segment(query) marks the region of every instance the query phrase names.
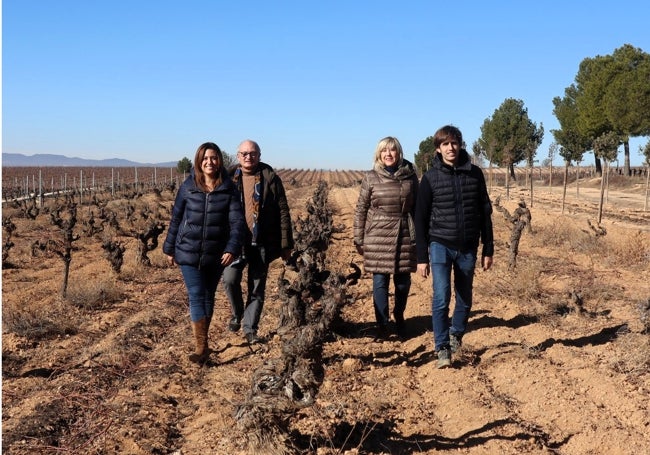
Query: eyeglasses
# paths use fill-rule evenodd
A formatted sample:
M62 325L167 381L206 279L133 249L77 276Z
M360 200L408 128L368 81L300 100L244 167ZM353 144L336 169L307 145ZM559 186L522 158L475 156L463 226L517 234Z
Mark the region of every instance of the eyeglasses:
M257 152L239 152L239 155L245 158L250 157L250 158L254 158L258 156Z

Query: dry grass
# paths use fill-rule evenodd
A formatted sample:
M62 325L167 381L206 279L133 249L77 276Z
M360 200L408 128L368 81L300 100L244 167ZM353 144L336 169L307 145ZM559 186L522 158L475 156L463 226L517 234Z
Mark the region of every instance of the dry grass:
M3 303L2 310L3 331L12 333L36 341L60 336L76 334L81 323L85 319L82 313L65 301L55 298L53 302L43 306L41 302Z
M621 266L630 267L636 266L647 267L650 262L650 242L648 239L648 234L641 231L637 231L632 234L621 239L611 240L606 237L603 254L604 265L610 267L617 267Z
M541 248L558 248L563 250L567 253L598 254L602 247L602 238L598 238L590 234L588 226L581 227L581 221L575 221L569 217L561 216L553 223L536 226L535 233L532 240L533 244Z
M624 236L608 235L596 237L588 226L561 215L555 223L541 223L536 227L534 236L525 235L522 241L527 242L540 252L555 248L565 252L566 257L520 256L515 270L507 272L496 269L495 277L488 283L481 285L477 292L484 296L491 296L505 298L519 307L522 314L534 317L541 323L555 327L563 326L562 318L573 313L590 317L608 314L613 302L625 302L628 297L627 285L611 277L617 275L617 270L647 269L650 259L650 235L640 230ZM650 321L647 308L650 304L639 304L639 319L647 334ZM618 368L629 369L633 363L638 368L648 368L644 352L636 352L641 359L628 362ZM644 346L627 346L626 352L640 351ZM638 327L637 321L632 321L631 326Z
M495 270L494 275L490 281L485 283L476 282L474 293L480 295L484 298L490 297L495 298L504 298L513 303L522 307L522 309L529 309L532 303L543 301L546 292L540 282L541 272L540 264L530 261L519 261L516 270L508 271Z
M122 293L111 276L99 278L89 280L78 280L69 286L66 295L66 300L75 307L87 310L93 310L102 309L122 300Z
M523 261L519 263L515 274L510 282L510 291L513 297L516 297L519 303L525 304L531 301L538 300L546 293L540 284L541 270L540 264L533 262Z
M610 366L616 371L627 375L633 378L646 374L650 371L650 337L646 334L628 332L621 334L613 345L610 361Z

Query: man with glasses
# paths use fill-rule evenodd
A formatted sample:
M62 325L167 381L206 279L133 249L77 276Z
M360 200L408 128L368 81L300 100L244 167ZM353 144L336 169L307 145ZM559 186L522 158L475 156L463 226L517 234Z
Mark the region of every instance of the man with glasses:
M230 174L241 195L241 200L248 228L241 256L224 270L223 277L224 288L231 306L232 316L228 326L230 331L237 332L242 326L245 337L249 344L261 343L262 339L257 334L265 296L265 290L269 264L279 257L289 260L294 245L290 212L284 188L280 178L269 165L260 161L261 153L259 145L251 140L245 140L239 145L237 154L238 164L230 170ZM247 281L247 297L244 303L241 283L245 266L248 266Z

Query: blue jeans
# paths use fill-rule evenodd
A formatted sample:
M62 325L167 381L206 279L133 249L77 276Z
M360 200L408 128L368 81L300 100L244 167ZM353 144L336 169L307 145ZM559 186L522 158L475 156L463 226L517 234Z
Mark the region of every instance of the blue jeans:
M245 334L257 333L259 323L264 304L266 283L269 265L266 260L266 253L264 247L254 246L246 246L245 254L232 264L224 269L223 282L225 291L231 306L232 316L242 319L242 329ZM247 298L244 305L241 282L243 277L243 270L248 265L247 282Z
M449 338L450 332L459 337L465 333L472 305L472 292L474 272L477 258L477 251L463 252L450 248L433 241L430 245L430 263L433 280L432 317L435 347L436 351L449 347ZM449 317L449 309L451 297L451 273L453 268L454 278L455 305L451 321Z
M179 266L184 279L188 294L189 300L189 308L191 320L196 322L205 317L211 320L213 313L216 289L224 267L220 263L208 266L204 266L200 268L188 265L181 265Z
M373 303L377 324L384 325L389 322L389 312L388 291L390 279L390 274L373 273ZM393 275L393 280L395 291L395 302L393 312L396 320L403 319L403 314L406 307L408 295L411 283L411 273L397 273Z

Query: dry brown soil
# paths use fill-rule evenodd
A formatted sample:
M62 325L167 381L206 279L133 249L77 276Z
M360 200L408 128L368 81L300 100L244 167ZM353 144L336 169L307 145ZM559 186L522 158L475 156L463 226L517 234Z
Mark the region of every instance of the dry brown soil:
M343 309L344 326L324 344L325 378L314 406L298 411L291 421L292 437L300 453L327 454L633 454L650 453L650 339L647 303L650 298L650 213L643 211L643 192L638 189L610 193L602 221L608 235L596 238L586 222L596 220L597 185L581 188L580 200L570 188L564 215L557 195L540 186L532 208L532 232L523 232L516 270L507 270L510 226L498 211L494 215L496 244L495 265L491 271L476 270L474 306L463 346L450 369L436 370L430 318L431 282L414 274L407 309L408 339L374 340L371 278L367 273L350 290L355 302ZM107 304L85 309L59 298L62 264L58 258L33 258L29 252L31 242L52 229L43 221L39 229L29 228L31 221L15 218L17 236L2 275L3 320L2 373L2 452L8 454L63 453L186 454L247 454L245 441L232 414L250 391L251 374L265 360L279 355L277 278L283 266L279 261L272 265L260 333L268 342L249 348L241 334L226 331L230 307L219 288L210 339L213 362L201 368L189 362L191 335L184 284L178 269L166 267L159 248L151 253L152 267L135 266L128 238L126 263L120 276L112 272L95 239L81 238L72 259L69 295L90 295L97 288L113 299ZM331 186L329 198L337 231L327 254L331 270L347 274L350 262L361 263L353 248L351 227L359 186ZM293 217L299 216L316 186L287 186ZM510 201L504 199L502 188L494 188L492 198L502 195L501 204L512 212L525 189L512 189ZM163 193L164 204L169 205L172 195ZM55 335L50 327L65 326Z

